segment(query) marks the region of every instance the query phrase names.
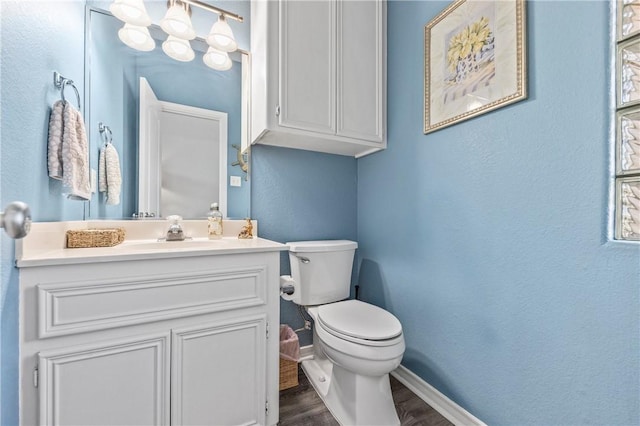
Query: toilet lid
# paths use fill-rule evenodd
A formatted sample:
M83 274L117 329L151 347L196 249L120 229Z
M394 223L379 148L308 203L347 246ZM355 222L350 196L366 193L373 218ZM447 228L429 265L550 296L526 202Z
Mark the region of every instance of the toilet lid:
M344 301L318 306L318 319L327 330L335 332L331 334L344 335L359 339L377 341L391 339L399 336L402 332L402 328L399 321L395 316L383 309L373 305L357 300L348 300Z

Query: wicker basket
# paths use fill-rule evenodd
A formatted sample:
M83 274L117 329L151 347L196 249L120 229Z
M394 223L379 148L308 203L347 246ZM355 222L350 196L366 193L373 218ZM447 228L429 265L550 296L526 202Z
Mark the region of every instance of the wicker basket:
M112 228L110 229L96 229L74 230L69 230L66 232L67 240L67 248L81 248L104 247L111 247L124 242L125 232L123 228Z
M298 364L296 361L292 361L281 358L279 360L279 389L280 391L294 387L298 385Z

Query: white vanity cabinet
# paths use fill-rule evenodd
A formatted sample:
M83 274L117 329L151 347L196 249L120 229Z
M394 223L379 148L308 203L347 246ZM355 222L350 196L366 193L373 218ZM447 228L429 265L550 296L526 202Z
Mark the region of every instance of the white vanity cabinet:
M382 0L364 0L360 1L332 0L303 1L283 0L277 1L253 0L251 6L252 83L251 90L251 133L253 142L359 157L386 148L386 2Z
M272 243L266 251L242 249L237 255L231 251L221 254L203 251L135 255L112 258L108 256L58 262L37 261L20 267L20 424L75 425L197 425L276 425L278 417L279 253L284 245ZM80 250L119 250L113 248Z

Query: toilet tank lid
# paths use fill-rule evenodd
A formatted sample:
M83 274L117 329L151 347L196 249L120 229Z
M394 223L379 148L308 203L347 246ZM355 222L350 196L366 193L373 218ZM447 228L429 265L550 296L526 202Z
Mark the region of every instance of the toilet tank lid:
M317 252L342 251L349 250L355 250L358 246L357 242L346 240L325 240L321 241L310 241L288 242L286 243L289 247L290 252L304 253Z

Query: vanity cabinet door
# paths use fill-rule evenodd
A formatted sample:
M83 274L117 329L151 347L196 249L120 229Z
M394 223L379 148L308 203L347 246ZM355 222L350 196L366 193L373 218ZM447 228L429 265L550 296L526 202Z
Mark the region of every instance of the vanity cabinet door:
M229 320L172 331L172 385L171 389L172 425L240 425L265 424L266 384L266 316L237 319L233 321Z
M78 346L57 351L47 351L38 353L40 416L40 425L169 425L169 333L131 339L124 339L101 344Z

